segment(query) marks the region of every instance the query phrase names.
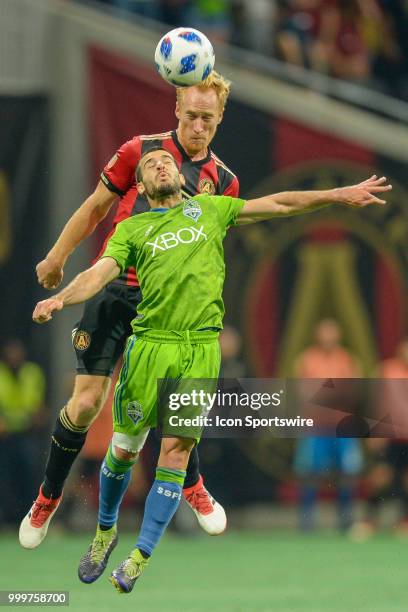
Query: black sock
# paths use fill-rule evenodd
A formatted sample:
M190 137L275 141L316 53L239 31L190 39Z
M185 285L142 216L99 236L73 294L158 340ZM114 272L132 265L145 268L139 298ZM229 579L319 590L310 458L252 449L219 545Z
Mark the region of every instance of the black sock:
M58 418L52 435L51 446L45 472L45 478L42 487L42 492L45 497L55 499L61 495L64 484L72 465L82 448L85 442L88 427L76 427L70 420L66 413L66 409L63 408Z
M186 471L186 477L184 483L183 488L188 488L194 486L198 481L200 476L199 469L199 459L197 447L196 445L192 450L190 454L189 460Z

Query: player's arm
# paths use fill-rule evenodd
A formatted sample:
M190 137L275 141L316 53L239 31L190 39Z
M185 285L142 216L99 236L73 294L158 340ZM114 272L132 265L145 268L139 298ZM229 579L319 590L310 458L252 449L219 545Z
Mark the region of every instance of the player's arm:
M51 289L58 287L62 280L63 276L63 268L67 259L77 246L93 232L95 228L106 216L117 197L117 194L112 192L100 180L95 190L74 213L65 226L56 242L46 257L36 267L38 282L46 288Z
M81 303L89 299L99 292L104 286L113 280L119 275L121 270L115 259L111 257L103 257L90 268L79 274L61 291L49 299L38 302L34 310L32 318L36 323L44 323L51 320L53 311L57 310L61 310L66 306Z
M386 202L375 195L391 190L392 188L385 177L378 178L374 175L362 183L351 186L327 190L283 192L247 201L241 209L237 218L237 224L245 224L269 219L274 217L295 215L311 211L337 203L353 207L363 207L374 204L383 206Z

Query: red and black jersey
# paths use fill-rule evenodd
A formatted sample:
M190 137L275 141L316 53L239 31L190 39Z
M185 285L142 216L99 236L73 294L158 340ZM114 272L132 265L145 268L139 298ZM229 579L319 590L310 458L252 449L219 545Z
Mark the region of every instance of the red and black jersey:
M109 190L117 194L120 198L112 229L105 240L101 253L105 248L106 244L118 223L132 215L148 211L150 208L146 198L137 191L136 184L135 171L142 155L151 148L159 146L171 153L179 166L180 172L184 175L186 183L182 190L183 196L188 198L201 193L207 193L211 195L227 195L238 198L239 190L239 183L237 178L221 160L208 148L207 156L199 161L192 161L179 142L176 131L170 131L162 134L136 136L121 146L115 155L105 167L101 175L101 180ZM119 278L123 283L134 285L138 284L134 268L129 270Z

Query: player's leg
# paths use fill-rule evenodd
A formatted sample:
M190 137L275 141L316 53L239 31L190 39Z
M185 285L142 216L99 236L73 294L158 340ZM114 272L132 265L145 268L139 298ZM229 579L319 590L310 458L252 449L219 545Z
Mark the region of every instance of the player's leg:
M356 483L357 477L362 470L363 460L360 441L354 438L338 438L334 440L336 463L339 479L337 486L337 497L339 524L340 529L344 531L351 528L354 518L353 514Z
M110 377L82 375L76 377L73 395L66 406L62 409L57 419L51 438L51 445L45 471L44 481L40 487L38 496L30 510L21 523L19 535L21 545L26 548L36 548L46 536L49 524L61 501L64 484L73 464L85 443L87 432L92 422L98 414L106 398L110 383Z
M139 435L133 436L114 433L100 472L100 488L97 532L94 539L85 555L81 558L78 570L78 577L82 582L91 583L98 579L105 569L110 555L118 542L117 529L117 523L120 505L130 482L132 466L137 462L140 450L143 446L149 430L144 428Z
M294 467L295 472L299 477L300 484L299 499L299 526L304 531L309 531L314 529L316 524L316 515L319 487L322 481L323 477L329 470L333 461L331 457L331 450L332 440L328 438L307 437L298 441L295 454Z
M21 546L28 548L34 548L42 542L46 534L50 520L55 513L61 500L63 486L73 464L84 445L88 429L99 413L106 399L110 384L110 378L121 348L119 340L123 335L118 320L118 308L120 308L120 296L117 289L108 286L85 305L82 319L73 332L73 343L77 358L77 373L73 394L67 405L61 410L52 433L50 451L46 466L44 482L40 487L39 494L32 507L21 523L19 535Z
M219 535L223 533L227 526L227 519L225 511L221 504L213 498L204 485L203 477L199 474L198 467L198 449L197 444L191 451L183 490L183 496L195 514L200 525L209 535ZM190 365L184 374L185 378L202 379L209 381L218 379L220 358L220 352L218 340L214 342L193 344L194 358L190 361ZM196 460L197 464L196 472L198 476L198 481L191 477Z
M189 455L196 442L194 439L182 438L163 438L155 479L146 500L142 526L134 549L126 560L121 563L111 574L111 581L120 593L128 593L132 590L136 581L148 564L149 559L174 515L180 503Z
M156 379L152 376L146 378L142 373L147 371L149 363L155 363L155 359L148 347L143 355L144 342L133 335L128 339L121 371L115 389L113 404L114 433L100 472L100 486L98 524L95 536L87 551L80 560L78 575L81 581L88 583L94 582L103 572L109 557L117 542L117 522L120 505L130 481L132 468L135 463L148 435L152 410L156 403ZM140 404L136 398L149 398Z

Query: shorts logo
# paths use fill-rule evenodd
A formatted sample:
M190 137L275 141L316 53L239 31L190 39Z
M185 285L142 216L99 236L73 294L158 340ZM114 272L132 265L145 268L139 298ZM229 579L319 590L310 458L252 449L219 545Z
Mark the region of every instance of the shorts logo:
M202 214L202 211L200 206L194 199L190 199L185 202L185 203L183 207L183 214L188 217L194 220L195 221L197 221Z
M136 426L143 418L143 410L141 404L137 401L133 401L127 404L126 410L128 416L132 421Z
M199 185L199 192L202 193L210 195L214 195L216 191L216 189L214 183L211 179L207 178L204 178L200 180Z
M74 348L81 351L85 351L90 346L91 342L91 338L89 333L83 330L74 329L72 335L72 340Z

